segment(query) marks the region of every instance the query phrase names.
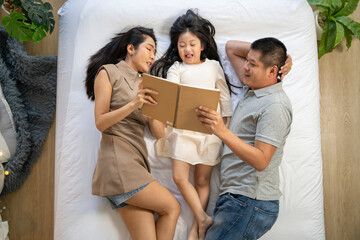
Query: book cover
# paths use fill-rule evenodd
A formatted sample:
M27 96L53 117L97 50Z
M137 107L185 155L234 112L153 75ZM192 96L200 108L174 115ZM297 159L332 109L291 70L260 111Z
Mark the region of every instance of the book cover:
M211 131L202 125L200 121L196 119L197 114L195 110L197 107L202 106L208 107L216 111L220 95L220 90L189 86L189 85L175 83L162 78L143 73L143 88L148 88L156 91L160 94L150 94L158 103L157 105L153 105L143 104L142 111L143 115L156 119L168 125L176 128L201 132L211 134Z

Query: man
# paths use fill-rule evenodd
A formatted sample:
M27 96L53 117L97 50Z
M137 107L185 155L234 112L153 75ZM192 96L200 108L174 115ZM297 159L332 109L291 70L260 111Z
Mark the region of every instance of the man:
M213 224L207 231L205 240L226 239L258 239L268 231L276 221L279 210L279 198L281 194L279 187L279 166L281 162L285 140L289 133L292 120L292 110L290 101L283 90L279 72L286 59L286 48L283 43L274 38L263 38L252 43L249 50L249 43L237 41L229 41L226 46L226 51L235 71L244 84L244 95L235 109L229 129L225 127L221 117L216 111L203 107L196 109L200 114L199 120L216 134L225 144L221 165L220 174L221 181L220 190L220 196L215 206ZM292 67L287 63L282 71L286 73Z

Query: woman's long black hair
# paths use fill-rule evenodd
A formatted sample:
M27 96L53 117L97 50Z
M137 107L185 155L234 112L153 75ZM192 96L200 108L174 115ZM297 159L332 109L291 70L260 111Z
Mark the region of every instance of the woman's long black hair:
M214 39L215 31L215 27L208 20L203 18L193 11L189 9L185 14L177 18L173 24L170 30L170 45L165 54L152 65L150 72L153 75L162 77L166 78L168 70L174 63L176 61L182 62L180 57L178 51L177 43L180 35L188 31L198 37L201 42L203 49L201 53L200 59L203 60L206 58L218 61L222 67L219 56L216 43ZM226 75L225 76L226 82L231 92L232 92L230 87L231 85Z
M115 64L122 60L124 60L127 54L127 48L128 44L133 44L135 51L141 43L143 43L147 36L152 38L156 45L156 38L153 29L146 28L139 26L133 28L126 32L122 32L113 37L110 42L90 57L85 82L86 92L89 99L93 100L95 99L94 92L94 83L96 75L99 69L102 65L109 64Z

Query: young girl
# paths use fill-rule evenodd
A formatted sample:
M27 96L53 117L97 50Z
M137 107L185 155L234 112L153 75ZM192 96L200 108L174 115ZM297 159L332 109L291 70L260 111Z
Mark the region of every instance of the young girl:
M102 132L102 136L97 163L92 180L92 191L94 195L103 196L108 199L112 207L118 210L133 239L173 239L178 216L180 212L180 205L171 193L151 176L149 163L147 159L147 150L143 136L145 124L149 124L150 132L159 139L163 134L163 125L159 121L145 118L139 109L144 104L157 104L147 93L157 93L148 89L141 89L142 77L140 73L147 72L154 60L156 41L153 30L141 27L135 27L124 33L120 33L94 55L90 59L85 83L88 97L95 102L95 125ZM157 212L159 217L155 225L153 212Z
M170 35L171 41L170 46L164 56L154 63L151 72L154 75L165 77L169 80L195 86L220 89L220 111L225 120L228 127L232 113L230 97L226 79L219 61L219 57L216 44L214 40L215 28L209 21L201 17L189 9L185 15L180 16L174 23L170 31ZM193 224L189 233L188 239L204 239L205 233L207 229L212 223L212 218L206 214L205 210L207 206L210 192L210 178L213 166L219 163L220 159L220 153L222 149L222 143L220 139L214 135L210 135L186 130L172 129L166 133L165 137L157 141L156 146L156 151L158 156L163 156L173 158L173 178L185 200L193 212L195 219ZM195 170L194 177L195 189L189 180L190 166L195 164Z

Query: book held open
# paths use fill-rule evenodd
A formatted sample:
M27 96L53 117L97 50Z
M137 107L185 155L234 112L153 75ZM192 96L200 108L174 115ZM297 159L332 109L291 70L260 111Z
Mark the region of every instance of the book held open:
M143 88L148 88L156 91L160 94L149 94L159 103L156 105L143 104L142 111L143 115L156 119L170 126L177 128L211 134L211 131L202 125L200 121L196 119L197 114L195 109L200 106L204 106L212 109L216 111L218 105L220 94L220 89L213 89L190 86L169 81L163 78L157 77L144 73L143 76Z

